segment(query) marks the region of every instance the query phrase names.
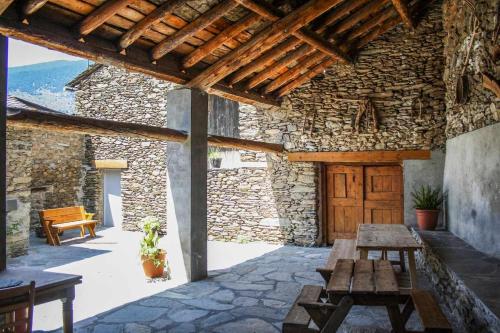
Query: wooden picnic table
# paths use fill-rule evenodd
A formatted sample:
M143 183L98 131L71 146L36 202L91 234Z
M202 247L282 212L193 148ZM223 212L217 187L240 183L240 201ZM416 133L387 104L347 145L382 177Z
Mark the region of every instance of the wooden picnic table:
M405 327L404 319L399 309L399 305L402 301L398 284L392 265L388 260L374 260L360 259L356 261L349 259L339 259L332 274L326 290L331 303L336 304L345 297L351 298L354 305L377 306L385 306L388 312L389 317L394 332L405 332Z
M75 297L75 285L82 283L82 276L77 275L49 272L35 269L25 268L16 268L10 267L6 270L0 273L0 279L19 280L28 283L35 280L35 305L41 304L57 300L62 300L63 326L63 333L73 333L73 301Z
M406 226L398 224L360 224L358 228L356 244L356 248L360 251L360 259L368 259L368 251L397 251L400 253L407 253L408 257L410 285L410 289L417 289L417 277L415 257L415 251L421 249L423 245L419 245ZM404 269L404 256L403 254L401 265L403 271Z

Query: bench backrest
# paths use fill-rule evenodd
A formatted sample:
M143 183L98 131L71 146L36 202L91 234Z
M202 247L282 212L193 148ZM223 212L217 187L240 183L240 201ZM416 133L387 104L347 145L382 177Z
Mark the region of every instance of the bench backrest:
M43 210L39 212L40 219L43 221L51 221L55 224L76 221L85 220L85 210L83 206L75 206L71 207L59 208Z

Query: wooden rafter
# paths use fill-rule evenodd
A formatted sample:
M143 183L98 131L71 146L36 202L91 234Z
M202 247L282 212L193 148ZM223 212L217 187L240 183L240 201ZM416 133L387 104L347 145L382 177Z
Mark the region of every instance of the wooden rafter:
M290 38L285 41L253 61L240 69L233 74L228 82L233 85L242 80L254 72L257 72L263 69L268 65L272 63L275 59L288 52L292 50L301 43L298 39L294 38Z
M83 20L78 26L77 31L82 35L87 35L89 34L103 24L110 18L116 14L119 11L124 8L128 5L137 0L109 0L104 3L96 9L96 10L86 17Z
M193 80L186 84L191 87L207 88L219 81L226 76L240 67L248 63L257 55L271 48L319 16L329 10L340 2L340 0L311 0L293 11L285 17L275 22L258 33L250 40L225 56L205 70Z
M321 52L316 52L310 56L306 57L306 58L291 69L274 79L274 80L264 87L263 92L267 94L272 92L287 83L297 78L311 66L320 62L326 57Z
M86 37L85 43L80 43L74 36L71 30L34 16L30 19L30 25L22 24L17 18L16 13L12 11L0 16L0 34L76 56L84 58L100 63L121 67L129 70L146 74L164 80L180 84L185 84L196 76L200 72L195 70L187 72L180 71L181 65L174 57L165 57L155 65L150 62L149 53L140 48L130 46L126 55L118 53L113 41L107 40L93 35ZM272 98L251 92L246 92L226 85L221 82L212 86L209 92L230 99L250 104L258 103L272 105L279 105L279 102Z
M328 55L347 63L352 63L351 59L340 50L339 48L325 40L319 35L305 28L301 28L292 34L294 36L304 42ZM252 0L236 0L243 6L252 11L260 15L270 21L275 22L284 16L281 12L276 9L269 6L264 6L264 3L260 4Z
M391 7L387 7L382 10L379 14L364 22L353 30L349 31L345 37L344 37L347 41L351 41L376 28L376 27L392 17L396 14L395 10Z
M145 31L156 24L162 19L166 16L170 14L179 7L187 2L189 0L173 0L169 1L158 7L137 23L123 35L120 39L118 44L120 49L125 49L133 43L143 35Z
M0 15L4 13L7 9L14 1L15 0L0 0Z
M231 0L225 0L212 8L203 14L183 28L156 45L151 51L151 55L154 60L158 60L181 44L199 31L204 29L221 17L238 6L238 2Z
M415 28L415 24L413 19L412 19L410 11L408 6L405 0L392 0L392 3L394 7L399 14L401 18L405 25L412 29Z
M25 1L22 7L22 11L24 15L28 16L33 14L46 4L49 0L28 0L26 1Z
M267 79L271 77L290 64L302 57L310 54L315 51L309 45L305 44L288 54L276 62L272 64L269 68L260 72L249 80L246 85L246 89L251 89L263 82Z
M366 4L369 0L353 0L351 1L346 1L340 5L330 12L318 22L316 30L321 33L325 31L329 26L335 23L360 7Z
M335 63L335 62L332 58L321 61L321 63L317 65L312 68L307 72L296 79L290 82L278 90L277 95L281 97L285 95L294 89L298 87L304 83L310 80L320 73L322 72Z
M91 118L69 115L19 109L7 116L7 125L25 129L45 129L50 131L118 137L128 137L151 140L178 142L185 142L188 138L188 134L185 132L168 128L151 126L148 125ZM228 148L260 151L274 153L279 153L284 150L282 144L277 144L227 137L208 135L208 145Z
M189 68L193 66L204 58L209 54L222 45L228 40L233 38L256 23L261 20L260 16L254 13L251 13L236 23L231 25L224 30L216 36L195 50L183 59L183 64L184 68Z

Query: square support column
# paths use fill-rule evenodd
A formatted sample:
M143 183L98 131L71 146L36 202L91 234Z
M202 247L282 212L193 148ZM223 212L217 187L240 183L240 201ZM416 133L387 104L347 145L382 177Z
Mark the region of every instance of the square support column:
M6 239L7 220L6 203L6 198L7 194L6 189L7 180L6 143L6 126L7 104L7 84L8 62L8 38L0 35L0 272L6 269L7 252Z
M170 188L167 209L168 214L167 239L182 249L182 254L185 270L185 276L189 282L203 279L207 277L207 136L209 104L209 95L197 89L179 89L168 92L167 118L168 128L186 131L189 136L185 143L167 143L167 165ZM173 274L180 269L182 264L178 261L175 263L171 262ZM170 252L173 259L176 255ZM178 251L174 249L178 256Z

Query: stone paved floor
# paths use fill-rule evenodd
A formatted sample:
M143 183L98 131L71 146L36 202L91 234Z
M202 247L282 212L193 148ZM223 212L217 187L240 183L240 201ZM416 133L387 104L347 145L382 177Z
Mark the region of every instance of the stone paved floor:
M314 268L324 265L329 252L329 248L276 247L254 244L236 245L230 244L217 244L218 250L211 255L212 261L224 261L236 248L244 250L240 254L249 258L226 268L211 270L209 278L203 281L185 284L159 283L155 285L155 290L139 298L94 314L86 309L89 314L82 319L77 318L76 332L96 333L135 332L139 333L160 332L188 332L252 333L280 332L281 322L303 284L322 284L321 278ZM390 332L390 324L384 308L372 307L354 307L341 327L340 332ZM85 285L86 295L93 302L75 303L75 313L85 312L81 307L97 307L109 297L107 292L98 286L100 280L84 279L84 283L96 285ZM116 279L128 281L126 271L112 272L112 264L106 274L114 275L110 281L116 281L116 289L126 285ZM408 327L413 329L420 328L419 320L413 315ZM90 262L107 253L95 253L91 256L85 256ZM18 265L30 263L29 256L13 262ZM43 261L39 253L32 256L40 265ZM256 252L259 247L267 248L261 253L253 256L248 253ZM134 279L131 278L127 288L135 290ZM79 247L65 246L72 251L78 251ZM86 270L93 270L90 263Z

